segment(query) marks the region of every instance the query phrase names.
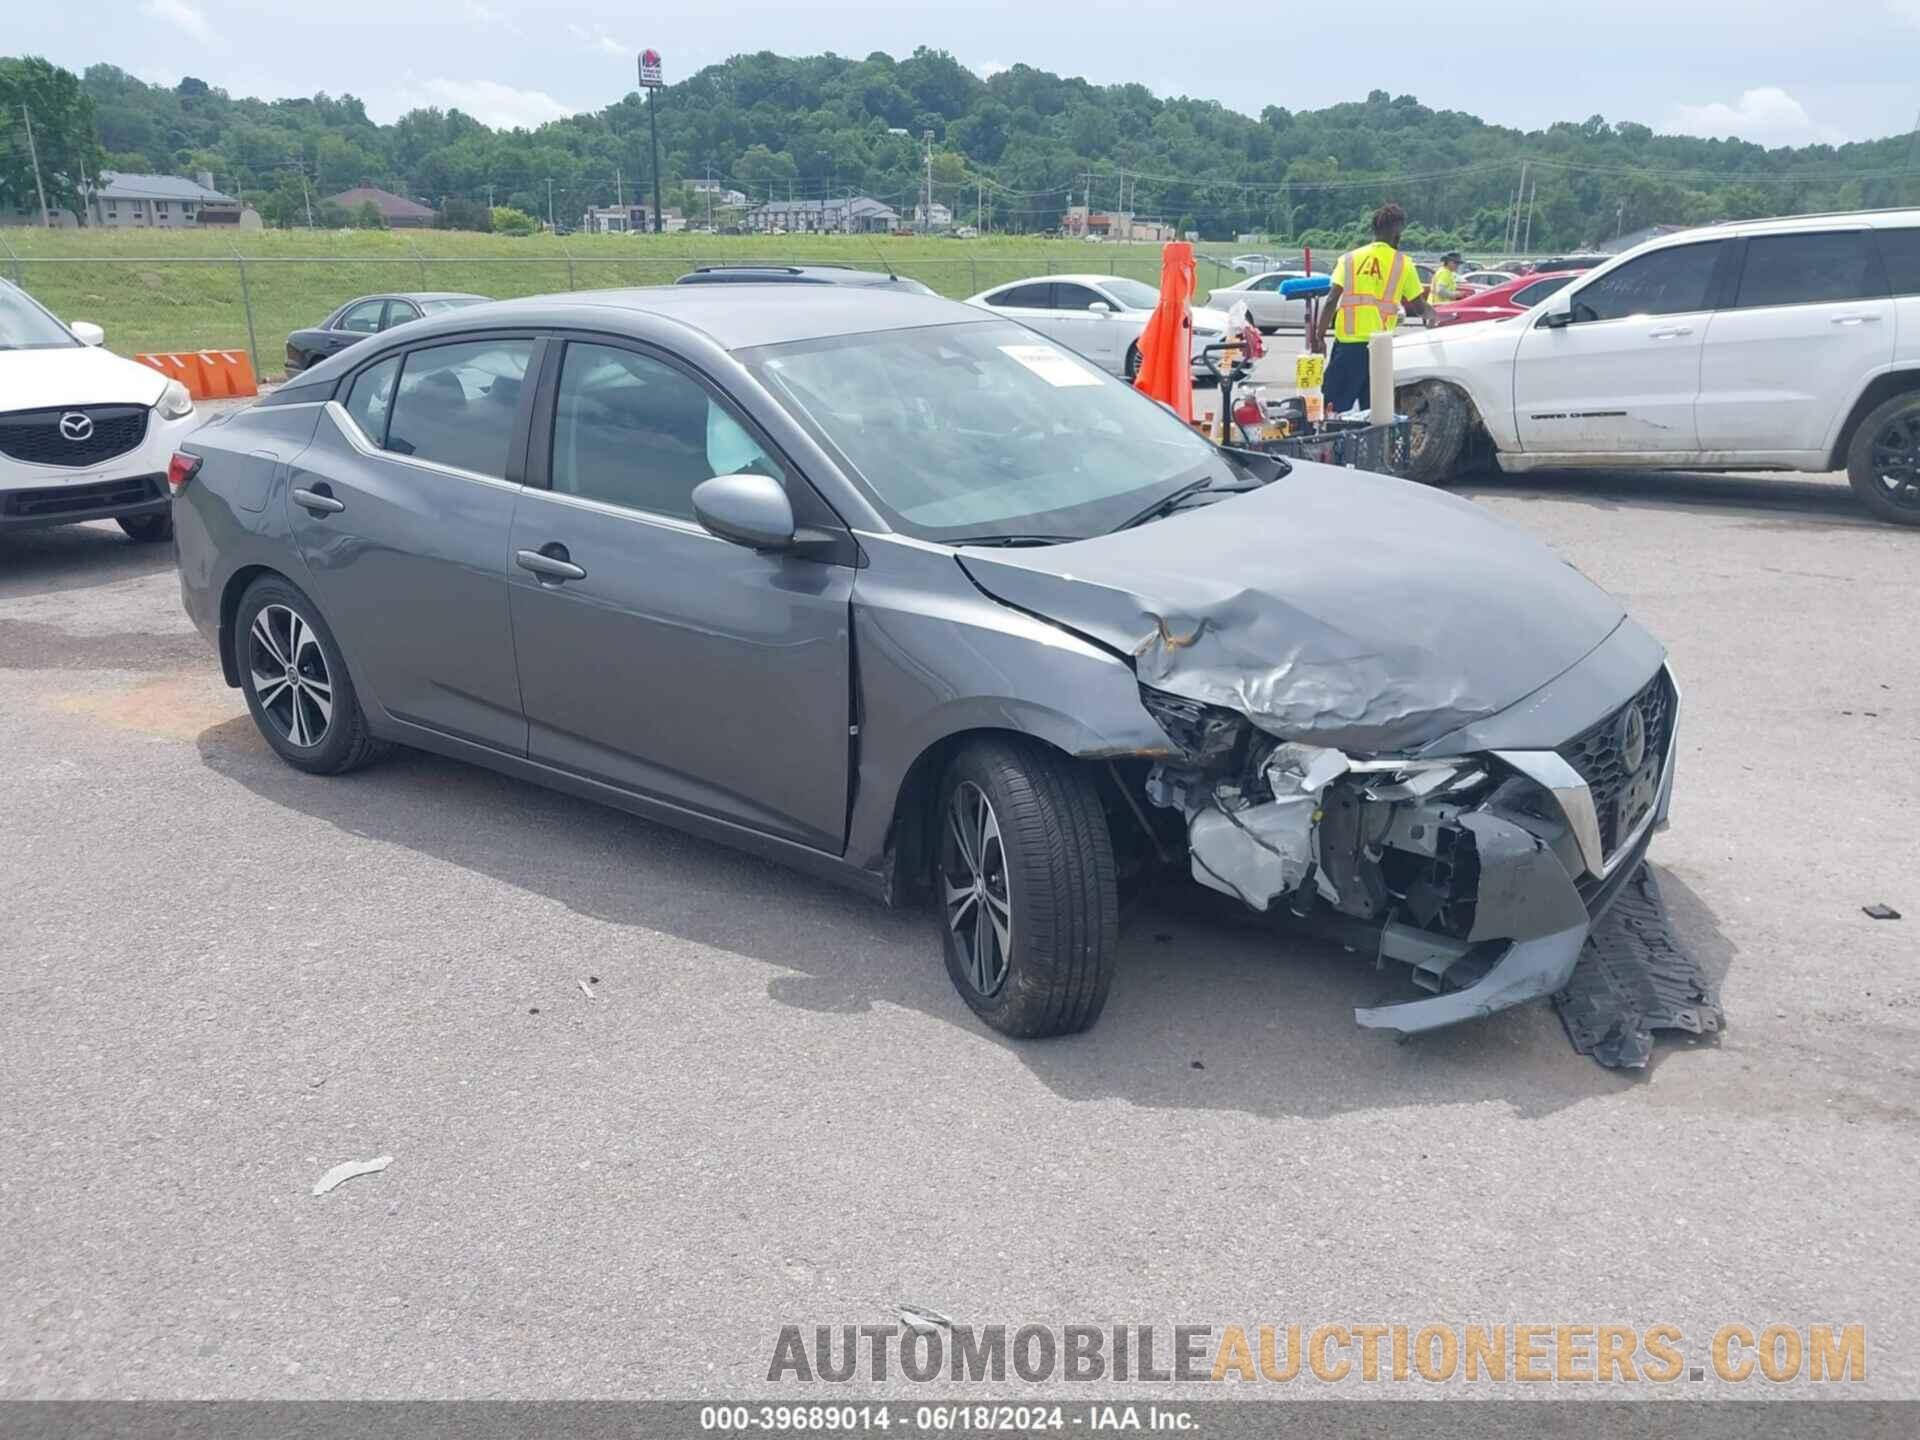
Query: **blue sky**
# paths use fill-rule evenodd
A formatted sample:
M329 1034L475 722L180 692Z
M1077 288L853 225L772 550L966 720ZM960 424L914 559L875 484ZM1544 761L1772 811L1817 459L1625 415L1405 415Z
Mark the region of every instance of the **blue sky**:
M1377 0L1353 10L1357 27L1335 26L1340 8L1312 7L1328 20L1302 34L1283 19L1247 19L1263 6L1089 5L1080 0L976 0L932 7L893 0L740 0L654 9L597 0L542 5L518 0L76 0L47 5L15 0L0 50L41 54L76 69L101 59L167 84L189 72L238 94L356 93L382 121L416 104L456 105L493 124L526 124L606 104L632 86L634 52L649 44L663 52L671 80L741 50L908 54L917 43L943 48L983 74L1016 61L1102 83L1140 81L1159 93L1202 95L1255 115L1267 103L1308 109L1384 89L1526 129L1597 113L1670 131L1737 136L1770 145L1870 138L1912 130L1920 104L1913 60L1920 52L1920 0L1859 0L1811 14L1805 0L1625 0L1571 8L1579 23L1439 21L1435 4ZM1398 55L1384 72L1308 52L1343 30ZM1499 14L1513 7L1466 5L1465 14ZM1165 43L1169 14L1179 42Z

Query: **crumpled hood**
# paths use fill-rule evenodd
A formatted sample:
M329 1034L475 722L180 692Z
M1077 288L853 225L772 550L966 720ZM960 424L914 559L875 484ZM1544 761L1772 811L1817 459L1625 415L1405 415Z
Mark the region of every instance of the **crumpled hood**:
M9 411L112 404L151 405L157 401L167 381L158 372L96 347L0 350L0 410Z
M1540 543L1471 503L1428 488L1369 472L1297 462L1291 474L1262 489L1115 534L1045 548L958 551L965 571L991 596L1133 656L1140 682L1187 698L1240 711L1271 734L1366 752L1408 750L1506 708L1575 665L1622 622L1624 608Z

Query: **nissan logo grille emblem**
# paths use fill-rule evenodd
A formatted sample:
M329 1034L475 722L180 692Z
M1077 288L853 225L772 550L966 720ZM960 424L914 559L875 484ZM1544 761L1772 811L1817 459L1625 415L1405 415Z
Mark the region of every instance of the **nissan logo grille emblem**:
M1621 717L1618 739L1624 768L1629 775L1637 774L1646 757L1647 733L1645 715L1637 702L1627 706Z
M78 412L69 412L62 415L58 423L59 431L68 442L81 443L92 437L95 425L89 416Z

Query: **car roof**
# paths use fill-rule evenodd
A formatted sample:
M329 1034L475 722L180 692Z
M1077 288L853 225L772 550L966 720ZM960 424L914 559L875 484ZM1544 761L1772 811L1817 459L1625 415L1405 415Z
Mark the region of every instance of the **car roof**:
M739 263L699 267L675 281L679 285L737 283L792 284L830 284L850 286L883 286L898 283L898 277L891 273L827 264L796 265Z
M1103 272L1086 272L1082 273L1063 273L1036 275L1006 282L991 288L995 292L1017 285L1033 283L1064 282L1087 284L1101 284L1117 279L1129 279L1135 277L1123 277Z
M355 297L344 304L351 305L374 299L403 299L417 301L452 299L471 299L484 301L490 298L467 292L433 291L420 291L416 292L375 292Z
M869 332L984 322L980 309L912 290L871 287L775 283L670 285L556 294L498 301L408 323L404 332L411 342L440 333L493 325L602 327L617 323L621 314L658 317L701 333L726 350Z

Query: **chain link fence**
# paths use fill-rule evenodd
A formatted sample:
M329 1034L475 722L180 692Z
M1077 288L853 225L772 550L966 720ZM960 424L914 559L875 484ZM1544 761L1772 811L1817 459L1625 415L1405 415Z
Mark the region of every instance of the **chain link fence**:
M622 255L557 247L537 256L433 255L419 248L402 257L271 257L211 254L196 256L42 256L18 254L0 238L0 271L65 321L85 320L104 326L108 346L120 354L211 349L247 351L263 378L283 372L285 338L292 330L319 325L337 306L359 295L392 291L462 291L500 299L551 293L669 284L692 269L708 264L795 265L837 264L909 275L948 297L961 298L1025 277L1069 273L1128 276L1158 287L1161 247L1116 245L1032 256L985 249L940 257L883 260L843 244L829 255L762 256ZM1198 279L1199 295L1242 278L1218 257L1202 255Z

